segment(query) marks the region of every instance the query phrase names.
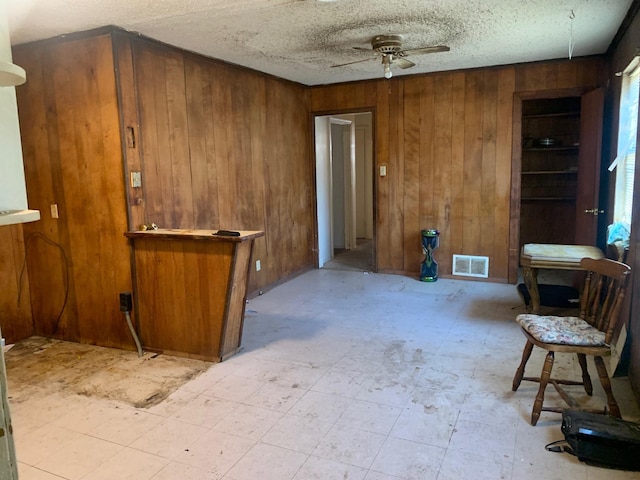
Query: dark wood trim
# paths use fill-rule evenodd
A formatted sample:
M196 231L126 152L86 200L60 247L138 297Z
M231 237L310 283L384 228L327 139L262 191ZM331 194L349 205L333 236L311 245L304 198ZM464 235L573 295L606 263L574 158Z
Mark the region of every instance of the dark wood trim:
M386 81L390 82L413 79L424 77L447 75L459 73L469 74L476 72L488 72L494 70L501 70L508 68L529 67L539 65L546 65L559 64L567 62L567 58L556 58L554 59L548 59L532 62L522 62L510 64L505 64L450 70L410 74L406 74L395 76L391 79ZM384 77L380 76L380 78L325 84L306 86L310 89L322 89L334 87L360 85L364 88L368 84L385 81ZM590 55L573 57L572 61L576 62L581 60L602 59L606 59L607 55L601 54L599 55Z
M378 205L377 201L378 181L379 177L378 173L377 150L376 107L359 107L353 109L318 111L310 111L309 116L311 133L310 137L311 141L311 149L313 164L313 183L312 188L314 211L314 264L316 269L319 268L319 258L318 251L319 247L318 230L317 205L316 149L315 148L315 121L316 117L323 117L337 115L362 114L367 113L371 114L372 150L372 177L373 181L372 190L373 216L373 272L378 273L377 250L377 234Z
M120 31L126 34L126 31L121 28L114 25L107 25L97 28L55 36L45 39L39 40L12 45L12 48L21 47L27 47L39 48L69 41L76 40L104 35L109 35L116 31Z

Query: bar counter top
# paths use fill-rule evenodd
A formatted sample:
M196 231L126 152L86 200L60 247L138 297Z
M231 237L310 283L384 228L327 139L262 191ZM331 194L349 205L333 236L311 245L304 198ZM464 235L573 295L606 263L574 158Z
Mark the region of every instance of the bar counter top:
M127 231L124 235L129 238L153 237L158 238L173 239L192 240L213 241L242 242L264 236L264 231L238 231L239 236L219 235L215 235L219 230L178 229L177 229L151 229L147 230Z

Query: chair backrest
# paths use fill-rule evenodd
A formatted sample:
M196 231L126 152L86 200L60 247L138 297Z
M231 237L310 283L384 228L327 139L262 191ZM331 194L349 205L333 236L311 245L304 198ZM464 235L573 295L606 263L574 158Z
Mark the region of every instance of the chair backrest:
M605 333L605 343L610 344L619 317L627 283L631 270L629 266L623 263L608 259L601 259L583 258L580 263L582 269L587 271L585 282L580 301L580 317L596 328Z

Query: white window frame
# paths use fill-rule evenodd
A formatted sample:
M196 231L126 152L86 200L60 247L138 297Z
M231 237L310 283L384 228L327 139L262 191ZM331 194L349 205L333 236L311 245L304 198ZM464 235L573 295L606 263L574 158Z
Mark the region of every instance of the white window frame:
M630 229L633 204L634 177L635 165L637 157L636 150L638 130L638 99L640 87L640 55L636 55L630 64L622 73L622 85L620 101L617 157L609 167L609 171L616 170L616 178L614 204L614 214L613 221L623 223Z

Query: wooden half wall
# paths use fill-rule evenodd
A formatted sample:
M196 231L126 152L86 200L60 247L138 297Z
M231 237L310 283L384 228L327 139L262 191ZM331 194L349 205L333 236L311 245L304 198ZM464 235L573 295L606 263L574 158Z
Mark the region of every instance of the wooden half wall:
M380 165L387 165L387 176L375 176L376 208L377 265L379 271L416 275L423 258L420 233L423 228L440 229L440 247L435 253L441 275L451 275L453 254L489 256L489 276L492 281L508 282L509 255L518 253L509 251L513 108L513 97L516 92L596 87L600 85L606 62L601 58L579 59L396 78L311 88L311 111L316 114L369 110L375 112L376 147L375 173Z

